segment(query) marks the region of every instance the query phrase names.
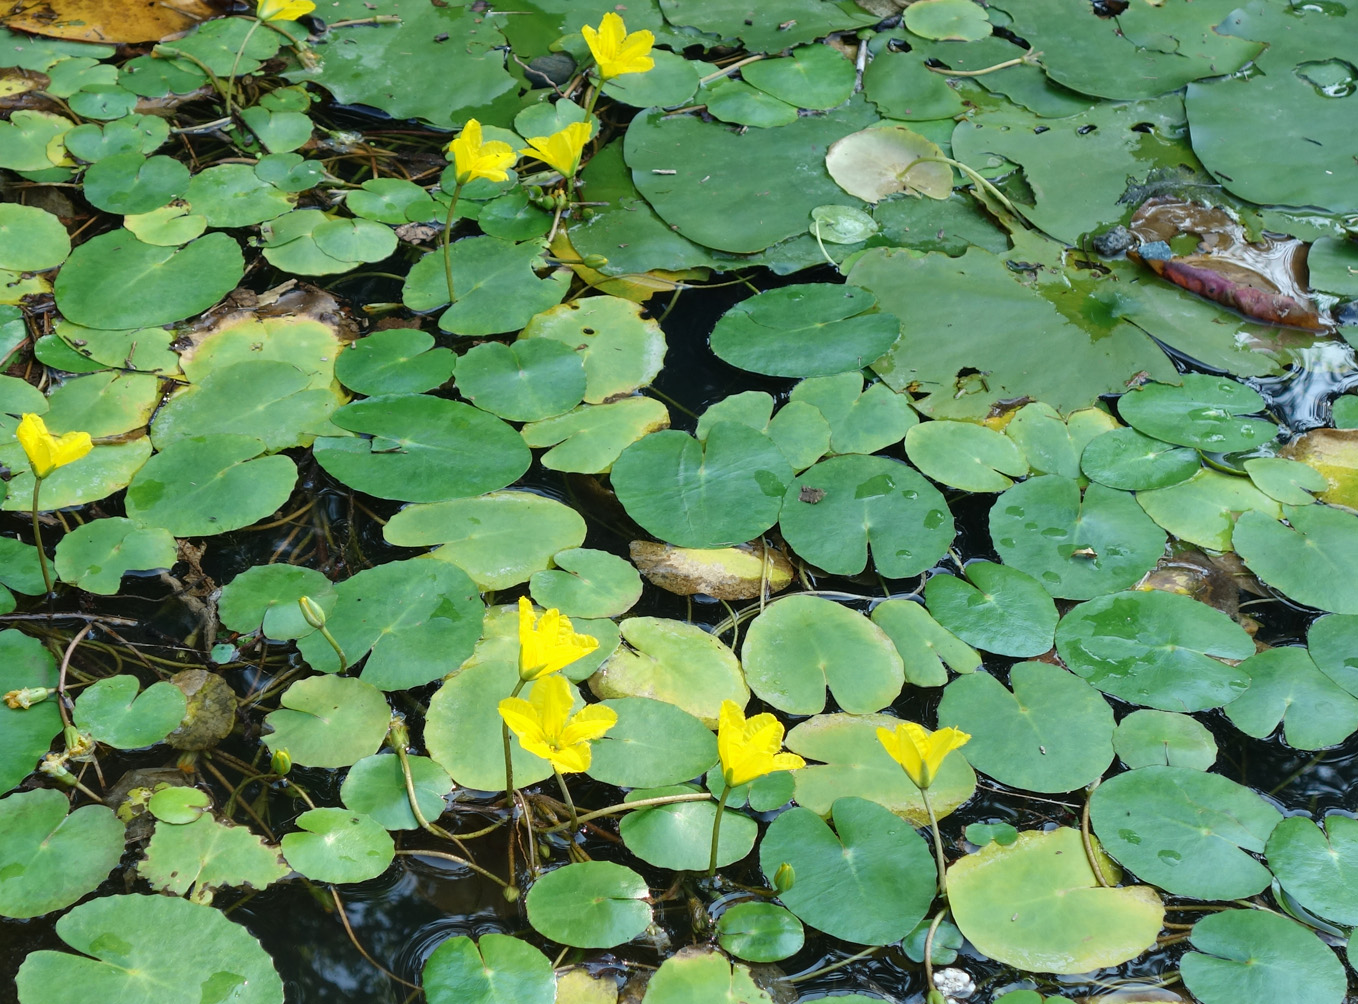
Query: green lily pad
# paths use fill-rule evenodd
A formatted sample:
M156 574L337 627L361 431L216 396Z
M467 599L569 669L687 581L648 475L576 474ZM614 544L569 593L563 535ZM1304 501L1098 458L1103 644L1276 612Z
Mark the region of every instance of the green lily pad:
M148 801L146 808L157 820L173 825L181 825L188 824L202 817L208 810L211 803L211 797L207 792L188 786L172 785L155 790Z
M641 933L652 920L651 906L646 902L649 892L645 880L631 869L611 862L592 861L570 864L543 875L528 891L526 905L529 922L539 934L561 944L584 948L608 948L627 942Z
M122 215L137 215L161 208L184 195L190 186L189 169L174 158L160 155L148 157L138 151L114 154L101 159L86 170L84 181L84 194L92 205L107 212Z
M1255 486L1265 494L1279 502L1292 505L1306 505L1312 502L1314 493L1325 491L1330 485L1325 476L1308 464L1282 458L1268 458L1257 458L1245 461L1244 466Z
M815 714L824 710L827 686L839 707L850 713L869 714L893 703L904 684L903 662L887 634L869 619L849 608L815 596L793 595L774 602L748 625L741 654L747 682L758 697L775 708L794 714Z
M296 764L318 767L344 767L374 753L385 737L390 723L390 710L382 693L374 686L352 677L317 676L295 681L280 697L281 708L268 714L264 723L273 731L262 737L272 752L286 750Z
M706 110L714 118L740 126L765 129L789 125L798 119L798 108L740 80L734 80L729 77L722 77L705 85L702 94L706 101Z
M862 369L887 351L900 334L900 321L892 314L875 312L876 296L858 287L819 283L781 287L763 292L732 307L718 320L711 334L711 350L720 358L738 368L767 375L801 377L820 376Z
M1017 444L1025 456L1033 474L1055 474L1078 479L1081 475L1081 459L1089 443L1117 427L1116 419L1100 408L1079 409L1065 419L1051 406L1038 402L1021 407L1004 429L1005 434Z
M338 223L341 227L358 221L340 220L314 209L301 209L277 215L261 224L261 245L265 259L280 270L307 275L327 275L350 271L359 263L359 259L336 258L322 250L317 236L327 224Z
M838 798L830 811L834 829L810 809L794 808L775 818L760 843L760 867L770 884L780 864L788 861L797 875L795 884L779 896L784 906L805 923L833 937L860 944L889 944L905 936L926 913L936 893L936 869L925 841L906 822L882 806L857 797Z
M620 616L628 611L641 597L642 587L640 575L630 562L607 552L583 548L560 550L551 558L558 570L535 571L530 580L530 595L543 607L554 607L571 617L599 618Z
M1275 519L1281 516L1281 506L1247 480L1203 468L1186 481L1171 487L1139 492L1136 497L1143 510L1160 526L1179 539L1217 551L1231 550L1232 533L1239 515L1248 511L1259 511Z
M511 668L517 679L520 644L518 635L519 613L517 603L507 603L487 608L481 636L472 655L461 665L463 670L489 662ZM578 683L590 677L619 647L620 635L618 625L610 620L593 620L574 618L572 624L575 632L592 635L599 644L592 652L568 664L561 672L569 680Z
M910 461L932 480L967 491L978 492L1000 492L1013 484L1012 478L1028 474L1028 463L1012 439L990 428L969 422L935 421L916 425L907 432L905 439L906 454Z
M1185 714L1147 709L1141 709L1121 719L1113 737L1113 747L1122 763L1130 769L1154 765L1163 765L1208 770L1216 762L1217 745L1210 731L1195 719Z
M11 203L0 204L0 262L0 268L16 271L41 271L60 265L69 255L71 248L68 232L58 217L41 208Z
M86 431L93 437L117 436L145 425L160 400L160 382L154 375L142 373L101 372L71 378L51 392L46 420L53 431Z
M821 816L828 816L836 799L850 795L878 803L915 826L928 826L928 814L919 790L908 778L901 766L886 752L875 731L880 727L892 730L900 720L884 714L857 715L823 714L797 724L787 735L786 748L814 762L792 774L797 803ZM943 762L930 789L930 804L938 818L944 818L972 797L976 789L976 774L963 756L948 756Z
M511 345L489 342L476 346L459 359L457 369L458 392L471 403L502 418L513 421L537 421L563 414L581 403L586 393L586 369L581 354L561 342L546 338L521 340Z
M863 76L864 93L885 118L922 123L931 120L950 119L961 114L963 110L962 100L943 75L928 68L925 54L917 49L921 39L898 29L879 33L869 44L873 57L865 69Z
M1039 581L1055 598L1086 599L1130 586L1155 564L1164 549L1165 535L1143 512L1132 495L1093 483L1082 492L1074 480L1056 475L1043 475L1015 485L1000 496L990 511L990 532L996 548L1004 563L1020 569Z
M771 903L747 902L734 905L722 914L717 923L717 937L722 949L737 958L758 963L775 962L796 954L803 947L805 936L803 925L786 909Z
M1358 517L1346 511L1319 504L1298 507L1284 506L1285 524L1262 512L1247 512L1238 519L1232 538L1233 546L1250 570L1264 582L1301 604L1346 615L1358 612Z
M794 48L787 57L767 59L742 67L741 76L749 84L799 108L825 110L837 107L849 98L854 88L855 78L853 63L831 45L814 44Z
M238 1004L283 1004L284 987L268 955L253 936L218 910L182 899L157 895L114 895L85 902L57 921L56 934L80 955L44 950L29 953L17 975L18 994L24 1004L58 1004L76 994L92 1000L116 1000L134 1004L200 999L203 994ZM192 952L166 952L166 931L196 947Z
M1259 854L1282 815L1255 792L1221 776L1185 767L1147 766L1112 777L1095 790L1090 800L1090 817L1094 829L1108 853L1143 879L1173 894L1211 900L1250 897L1267 887L1273 876L1250 854Z
M137 472L127 490L126 503L127 516L144 525L162 527L176 536L208 536L243 528L275 512L289 499L298 473L292 460L282 455L260 457L265 448L260 440L242 435L214 435L184 438L158 452Z
M943 686L948 678L945 663L957 673L971 673L981 666L981 657L975 650L934 620L923 605L909 600L892 600L875 606L871 619L887 633L902 656L906 681L917 687Z
M942 494L912 468L889 458L852 455L825 459L793 479L783 503L779 526L788 542L802 558L834 574L856 575L867 567L869 548L876 568L889 579L916 575L932 566L950 545L956 531Z
M63 141L68 151L74 156L91 163L119 154L128 153L151 154L168 140L170 126L166 119L153 115L133 115L104 124L86 123L65 134ZM130 77L128 66L124 64L120 82L126 89Z
M1245 1000L1287 999L1302 1004L1340 1004L1346 993L1348 978L1335 953L1308 929L1283 916L1266 911L1230 910L1208 915L1194 925L1189 939L1198 952L1187 952L1179 963L1184 984L1201 1004L1225 1004Z
M109 809L99 805L87 805L68 814L68 799L53 789L38 789L12 794L0 801L0 916L20 918L34 917L67 907L95 889L117 864L124 847L123 827Z
M626 814L619 823L619 834L629 850L647 863L672 870L702 871L710 861L712 834L717 812L717 803L710 801L692 801L640 808ZM748 816L724 807L718 841L717 866L724 867L744 858L753 847L758 833L758 824ZM628 800L651 798L698 791L695 786L681 785L669 788L641 789L628 794Z
M1118 411L1124 421L1146 435L1169 443L1222 453L1251 449L1273 439L1278 433L1277 426L1265 419L1243 417L1264 410L1265 402L1255 390L1228 378L1189 373L1183 376L1181 385L1148 383L1118 398Z
M667 542L685 547L710 548L742 543L761 534L776 522L792 472L781 451L764 435L736 423L720 423L712 428L705 444L674 430L653 433L625 449L612 467L612 485L628 514L649 532Z
M211 227L243 227L274 219L292 210L294 200L286 193L260 178L249 164L224 164L205 169L194 175L183 195L195 214L204 215Z
M540 458L541 465L551 470L584 473L602 473L607 471L626 447L653 432L669 428L669 414L664 404L649 397L634 396L603 405L584 405L559 417L525 425L521 431L525 443L532 447L550 447Z
M91 453L78 462L59 468L42 483L41 504L43 508L63 508L100 500L127 486L151 454L151 443L144 437L129 442L95 446ZM12 511L29 511L33 492L33 476L31 471L19 468L9 483L9 493L0 507ZM16 463L23 463L17 448L10 466L13 471ZM5 455L0 447L0 458Z
M826 168L837 184L848 193L867 202L875 203L890 195L902 192L941 200L949 197L953 187L952 165L942 162L943 153L937 145L924 136L898 123L872 126L839 139L828 148L826 156Z
M806 379L797 384L789 394L789 404L779 411L780 416L799 403L816 407L830 428L829 449L838 454L874 454L898 443L919 420L906 395L897 393L883 383L874 382L865 389L861 374L853 372Z
M603 83L603 93L616 100L637 108L656 107L674 107L688 103L699 87L699 71L695 63L662 49L653 49L650 54L655 66L646 72L622 74Z
M476 942L465 936L451 937L440 943L429 956L422 969L421 983L428 1004L499 1004L510 1000L521 1004L552 1004L556 999L556 985L550 961L537 949L517 938L501 934L485 934Z
M1040 656L1051 648L1058 617L1052 598L1036 580L1015 568L977 560L964 566L965 580L945 574L933 574L926 585L925 595L929 611L940 624L967 643L996 654L1020 657Z
M457 359L449 348L435 348L433 336L415 329L397 328L373 332L353 343L335 359L335 376L349 389L370 396L389 394L419 394L439 387L451 379Z
M523 491L502 491L475 498L408 506L392 518L383 529L384 538L390 543L408 548L441 544L433 556L462 568L482 590L501 590L528 580L530 576L552 567L554 554L581 545L586 531L584 520L572 509L553 499Z
M450 250L456 299L439 317L440 329L466 336L483 336L521 329L537 314L558 305L569 288L570 270L560 269L541 279L533 269L543 267L541 241L531 240L517 244L487 235L457 241ZM403 291L403 302L417 313L433 310L449 303L447 274L442 250L425 256L409 271Z
M0 167L18 171L38 172L51 170L62 156L59 152L55 154L48 154L51 149L61 150L59 140L75 126L69 119L52 113L26 109L19 109L12 112L7 122L0 123L0 146L4 152L0 154Z
M289 872L276 847L271 847L246 827L223 824L206 813L183 825L162 823L157 825L137 871L153 888L180 896L190 892L194 902L211 903L214 890L224 887L248 887L261 890L285 877Z
M587 384L583 398L587 403L598 404L624 396L650 384L659 373L666 353L664 334L655 320L641 317L640 305L620 297L598 296L579 300L546 309L531 320L520 335L520 346L525 340L548 338L572 348L583 357Z
M53 737L62 731L62 722L55 702L49 699L26 708L11 708L0 700L0 791L9 791L36 768L39 758L49 750ZM0 693L29 688L55 688L57 684L57 667L54 657L37 638L28 636L15 629L0 630Z
M1269 867L1288 894L1309 910L1323 917L1346 925L1358 922L1355 895L1358 891L1358 821L1336 814L1325 816L1323 831L1312 821L1303 817L1291 817L1281 821L1268 838L1266 853Z
M350 768L341 788L340 795L346 807L353 811L371 817L388 830L414 830L421 826L411 807L400 759L392 754L376 754L361 759ZM445 797L451 793L453 785L449 774L436 762L426 757L408 756L406 760L410 770L412 787L422 815L429 823L437 820L445 810Z
M246 635L260 629L265 637L278 640L298 639L317 630L307 622L297 602L303 596L309 597L327 616L333 612L337 599L335 586L318 570L286 564L255 565L234 578L223 587L218 606L218 614L224 627Z
M983 672L960 677L947 686L937 712L940 721L960 728L972 736L963 754L974 767L1005 784L1040 792L1063 792L1082 787L1099 778L1112 762L1114 725L1112 710L1096 689L1056 665L1026 661L1010 668L1011 694L998 680Z
M1031 831L1020 833L1016 842L1007 846L992 843L954 863L948 870L949 901L958 927L981 953L1000 962L1027 971L1074 973L1118 965L1138 956L1153 944L1163 922L1164 906L1159 896L1149 886L1103 887L1099 885L1076 830L1061 828L1047 832ZM1105 856L1096 850L1104 874L1117 873Z
M386 562L359 572L335 586L338 599L326 625L351 666L367 655L361 675L363 682L384 690L401 690L437 680L471 654L481 630L485 610L476 587L464 571L451 563L425 559ZM298 648L310 667L329 674L340 670L339 660L328 640L317 631L299 639Z
M272 153L290 152L304 146L311 138L313 125L308 115L295 111L275 111L259 106L241 109L241 119L263 146Z
M124 674L99 680L81 692L75 703L73 719L78 726L99 741L120 749L134 749L149 746L161 741L180 724L187 711L187 704L184 694L170 682L158 681L139 694L140 684L136 677Z
M1129 426L1109 431L1090 441L1080 456L1079 468L1092 480L1111 488L1123 490L1163 489L1186 481L1201 469L1201 460L1197 450L1170 444L1143 434Z
M749 701L749 690L737 658L725 644L696 625L654 617L632 617L620 622L621 635L627 646L616 651L590 680L591 690L601 699L647 697L671 703L702 721L706 727L716 729L721 702L730 699L743 708Z
M382 874L394 859L394 841L384 827L372 817L340 808L324 807L303 812L295 821L300 830L283 835L281 846L282 854L292 868L313 881L335 883L362 882Z
M355 216L393 225L400 225L410 222L428 222L417 207L430 204L430 194L420 186L401 178L380 177L367 180L357 189L349 191L344 204ZM418 219L412 219L407 212L414 207ZM391 331L411 331L414 329L391 329ZM373 332L369 337L383 332Z
M974 41L991 35L991 26L985 11L968 0L921 0L905 10L904 25L909 31L925 38L937 40Z
M720 952L706 948L695 947L682 950L664 961L648 982L642 1004L683 1004L700 1000L717 1004L773 1004L773 997L755 980L747 966L729 963Z
M1223 709L1231 720L1244 734L1265 739L1281 722L1286 743L1295 749L1312 750L1337 745L1358 729L1358 699L1348 693L1319 670L1303 647L1277 647L1253 655L1240 664L1239 669L1250 677L1249 688Z
M370 398L344 406L331 415L332 422L365 438L319 438L314 445L315 458L328 473L347 485L378 497L423 503L475 496L510 485L527 469L531 456L516 432L500 420L469 405L423 395L393 395Z
M1068 668L1108 694L1139 705L1179 712L1193 712L1221 706L1239 697L1249 685L1248 673L1221 660L1244 660L1255 653L1254 639L1227 615L1188 596L1153 590L1116 593L1079 605L1065 616L1056 631L1056 648Z
M1307 259L1309 284L1312 288L1347 297L1358 296L1358 245L1354 241L1331 237L1322 237L1312 243Z
M592 762L587 774L598 781L623 787L646 788L680 783L703 774L717 761L717 748L714 734L696 717L668 702L641 697L604 700L603 705L618 714L617 722L605 735L592 743Z
M1308 651L1319 670L1351 695L1358 696L1358 616L1332 614L1315 619L1308 628Z
M143 527L128 519L112 517L90 521L63 537L56 547L55 569L62 581L75 585L88 592L112 596L120 590L123 574L171 568L178 559L175 538L161 527Z

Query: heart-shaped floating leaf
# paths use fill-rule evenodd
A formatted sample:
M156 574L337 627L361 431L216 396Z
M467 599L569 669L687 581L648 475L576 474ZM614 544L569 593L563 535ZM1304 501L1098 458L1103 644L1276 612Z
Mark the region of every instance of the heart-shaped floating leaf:
M58 920L55 932L80 955L46 950L29 953L17 975L18 994L24 1004L63 1004L76 995L89 1000L140 1002L179 1000L182 996L167 997L166 988L193 987L193 1000L203 994L235 1004L283 1004L284 988L268 954L245 928L228 920L222 911L178 898L156 895L121 895L99 898L79 906ZM167 931L195 948L190 952L166 951Z
M780 527L787 541L802 558L834 574L856 575L867 567L869 548L878 571L891 579L915 575L933 565L951 543L956 532L944 498L922 475L901 462L882 457L853 455L825 459L793 479L781 506Z
M319 676L305 678L290 685L280 698L281 708L268 714L264 722L273 730L263 738L273 752L286 750L294 762L307 766L326 767L348 766L374 753L387 733L391 714L385 698L377 688L361 680L348 677Z
M935 621L922 604L907 600L890 600L875 606L871 619L887 633L903 658L906 681L916 686L925 687L943 686L949 680L946 666L960 674L974 672L981 664L981 657L977 652Z
M1224 777L1184 767L1148 766L1115 776L1101 785L1090 799L1091 821L1107 852L1142 878L1173 894L1204 899L1233 899L1255 895L1269 884L1272 875L1250 855L1261 853L1281 814L1256 793Z
M963 754L974 767L1005 784L1041 792L1063 792L1079 788L1099 778L1112 761L1114 722L1111 708L1096 689L1060 667L1038 662L1023 662L1010 669L1011 694L997 679L983 672L960 677L947 686L938 710L938 722L959 727L972 736Z
M1180 385L1149 383L1123 395L1118 401L1118 411L1123 420L1144 434L1165 442L1221 453L1250 449L1275 438L1278 427L1266 419L1238 417L1263 411L1266 403L1257 391L1229 378L1190 373L1183 375Z
M1305 817L1291 817L1281 821L1269 837L1266 847L1268 865L1287 893L1307 909L1327 919L1346 925L1358 924L1358 820L1335 814L1325 816L1323 831Z
M611 862L592 861L566 865L544 875L533 884L526 897L527 918L538 933L560 944L583 948L608 948L627 942L641 933L652 920L652 912L647 900L649 893L645 880L633 870Z
M1186 481L1166 488L1137 492L1137 501L1156 523L1176 537L1205 548L1218 551L1230 551L1233 530L1239 516L1246 511L1258 511L1276 519L1281 515L1281 506L1247 480L1208 469L1202 469Z
M1138 506L1133 495L1096 484L1089 485L1082 493L1076 481L1055 475L1043 475L1015 485L999 496L990 512L990 535L1004 564L1014 566L1038 580L1055 598L1086 599L1130 586L1154 565L1163 551L1166 536Z
M563 414L581 403L586 393L586 371L583 356L565 343L548 338L522 340L508 346L498 342L487 342L474 347L459 359L457 366L457 385L461 396L484 410L510 421L537 421Z
M1094 875L1077 830L1062 828L1047 832L1029 831L1020 833L1016 842L1006 846L993 843L954 863L948 870L949 901L958 926L981 953L1005 964L1029 971L1076 973L1120 964L1138 956L1153 943L1163 923L1164 907L1156 892L1147 886L1103 888ZM1096 850L1106 877L1115 879L1116 870L1103 854Z
M279 857L278 848L268 846L247 827L226 825L205 812L187 824L159 823L146 849L146 857L138 866L138 873L156 889L182 896L191 890L194 902L211 903L214 889L247 886L260 890L286 876L290 870Z
M1013 484L1012 478L1028 474L1028 462L1014 440L993 429L970 422L941 420L919 424L911 428L905 436L906 454L912 463L933 480L962 490L976 492L1000 492Z
M1146 709L1133 712L1120 721L1113 737L1113 746L1120 760L1130 769L1154 765L1163 765L1208 770L1216 760L1217 745L1210 731L1189 715Z
M351 767L342 785L340 794L345 806L355 812L370 816L387 829L417 829L421 825L411 808L400 757L388 754L376 754L360 760ZM445 811L445 797L452 792L452 782L447 770L428 757L408 756L404 759L410 770L411 784L421 813L427 821L434 821Z
M1333 614L1320 617L1311 623L1307 636L1309 652L1319 670L1350 694L1358 697L1358 616Z
M873 126L844 137L831 145L826 156L826 168L838 185L850 194L874 203L893 193L902 192L945 200L952 192L953 175L951 166L941 162L942 152L938 146L921 135L899 124Z
M55 701L45 700L28 708L10 707L0 700L0 791L8 791L36 768L38 759L49 750L52 739L63 727ZM57 669L55 659L39 640L14 629L7 629L0 633L0 693L29 688L55 689L57 683Z
M611 480L620 502L638 524L661 539L680 546L706 548L742 543L770 528L776 522L793 471L784 456L767 436L736 423L717 423L704 444L683 433L669 430L652 434L626 448L613 465Z
M780 896L784 905L805 923L833 937L860 944L881 945L900 940L924 916L936 893L936 870L927 846L912 826L882 806L857 797L838 798L830 811L834 829L810 809L794 808L775 818L760 844L760 868L771 885L781 863L788 862L796 873L796 883Z
M335 359L335 376L347 387L359 393L371 396L389 394L418 394L435 389L452 378L457 358L449 348L434 348L434 338L426 332L413 329L398 328L373 332L351 344ZM378 179L394 181L399 179Z
M1358 728L1358 699L1348 693L1319 670L1305 649L1298 647L1276 647L1254 655L1240 664L1239 669L1251 678L1248 689L1223 709L1231 721L1246 734L1258 738L1266 738L1281 722L1287 744L1295 749L1312 750L1339 744Z
M1081 475L1081 457L1093 440L1118 427L1115 419L1101 408L1086 408L1075 411L1064 421L1057 410L1041 402L1035 402L1021 407L1005 428L1004 433L1016 442L1026 457L1033 474L1055 474L1078 479Z
M1087 477L1103 485L1120 490L1141 490L1166 488L1188 480L1201 469L1201 458L1196 450L1167 443L1143 434L1132 427L1112 429L1090 441L1080 456L1080 468Z
M570 617L616 617L625 613L641 598L642 586L640 576L632 563L607 552L582 548L557 551L552 560L559 570L535 571L530 581L530 593L541 606L558 608Z
M534 270L544 266L542 242L534 239L517 244L489 236L462 239L451 245L450 252L456 301L439 316L440 329L466 336L481 336L522 329L535 315L558 305L569 289L571 272L561 268L540 279ZM449 303L448 284L443 253L437 252L425 256L408 272L402 299L413 311L429 311Z
M451 937L440 943L430 955L422 970L422 987L429 1004L495 1004L512 1001L516 1004L552 1004L556 997L556 986L551 963L540 951L517 938L501 934L486 934L476 942L465 936Z
M1058 617L1052 598L1035 579L1017 569L984 561L974 561L964 567L967 582L951 575L937 574L930 577L925 592L929 611L941 625L968 643L996 654L1019 657L1042 655L1051 648Z
M1330 482L1317 470L1304 462L1276 457L1245 460L1244 468L1257 488L1275 500L1289 505L1307 505L1313 501L1312 494L1327 490Z
M282 853L291 867L313 881L333 883L362 882L382 874L393 860L395 851L393 839L384 827L370 816L336 807L322 807L303 812L295 821L300 830L286 834L281 841Z
M171 568L177 560L175 538L161 527L145 527L125 518L111 517L89 521L63 537L56 549L55 567L59 578L88 592L106 595L117 594L123 577L126 572Z
M1239 517L1232 539L1233 545L1250 570L1266 583L1300 603L1323 610L1346 614L1358 613L1358 515L1320 504L1299 507L1286 506L1282 511L1287 523L1279 522L1262 512L1249 512Z
M800 921L786 909L771 903L745 902L731 907L722 914L717 924L718 941L724 951L738 958L757 963L775 962L800 952L805 940L805 931Z
M118 862L124 845L123 826L106 807L90 804L68 814L68 799L51 788L13 793L0 801L0 916L20 918L36 917L68 906L96 888Z
M839 706L850 713L871 713L891 704L900 693L904 681L903 662L887 634L867 618L845 606L817 597L800 594L789 596L769 605L747 628L741 657L749 686L762 700L781 710L796 714L814 714L824 710L827 686Z
M596 296L560 305L536 315L520 334L520 342L540 338L552 339L579 353L583 358L587 382L583 400L591 404L599 404L631 393L649 384L659 373L667 350L664 335L655 319L642 318L640 305L620 297Z
M648 397L632 397L603 405L585 405L559 417L525 425L521 431L524 441L531 447L551 447L540 459L544 467L553 470L584 473L601 473L607 471L626 447L649 434L669 427L669 414L664 404Z
M120 749L134 749L149 746L162 740L181 723L187 711L187 703L183 692L167 681L156 682L139 694L140 684L136 677L124 674L99 680L80 693L75 705L73 719L81 729L92 734L96 740Z
M730 964L721 953L710 948L686 948L665 960L647 985L643 1004L687 1004L699 1000L716 1004L773 1004L773 997L755 981L748 967Z
M700 871L707 867L710 860L712 834L718 806L714 801L691 801L638 809L625 815L619 825L619 833L628 849L645 861L653 865L674 870ZM716 863L722 868L743 858L751 851L758 833L758 824L748 816L724 807ZM627 796L628 801L696 792L697 787L680 785L672 787L636 790Z
M701 775L717 762L716 737L701 721L672 704L643 697L611 699L602 703L619 715L616 724L602 737L593 743L593 755L588 774L597 780L624 787L654 787L678 783Z
M817 409L829 427L830 437L828 449L839 454L857 453L874 454L898 443L919 420L906 395L897 393L883 383L875 382L865 389L862 374L856 371L822 377L812 377L798 383L789 394L788 404L778 413L796 415L796 405L810 405ZM794 465L801 469L808 465Z
M430 502L475 496L501 488L515 481L528 467L531 455L516 432L498 418L462 403L421 395L393 395L366 399L338 409L330 418L337 425L368 438L320 438L314 445L314 456L325 470L347 485L378 497L417 502Z
M1184 984L1201 1004L1233 1004L1240 1001L1286 1000L1300 1004L1340 1004L1346 994L1348 978L1334 952L1306 928L1285 917L1267 911L1229 910L1206 916L1195 924L1189 938L1196 951L1185 954L1179 962Z
M243 634L261 630L266 638L281 640L298 639L315 631L302 614L298 601L305 595L329 617L338 600L334 585L318 570L287 564L254 565L224 585L218 605L218 613L224 627Z
M853 795L882 805L915 826L927 826L928 814L918 789L909 780L899 764L887 753L876 734L877 728L894 729L900 720L888 715L820 714L795 726L787 735L786 748L813 762L789 775L795 782L796 803L826 817L837 798ZM963 756L946 757L930 789L930 804L938 819L947 816L972 796L976 789L976 774Z
M1076 606L1058 625L1056 647L1068 668L1105 692L1133 703L1169 711L1199 711L1227 704L1245 691L1249 682L1247 673L1220 660L1244 660L1256 651L1252 637L1225 614L1184 595L1155 590L1117 593Z

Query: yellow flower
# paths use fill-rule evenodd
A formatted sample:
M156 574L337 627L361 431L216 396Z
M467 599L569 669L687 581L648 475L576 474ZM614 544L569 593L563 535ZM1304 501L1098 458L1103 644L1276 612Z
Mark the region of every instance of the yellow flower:
M571 622L555 608L549 609L539 618L534 618L532 603L522 596L518 601L520 654L519 659L519 676L524 681L538 680L558 671L595 650L599 643L594 637L574 632Z
M798 769L805 766L805 761L798 755L780 751L785 728L771 713L761 713L747 720L741 708L731 700L724 700L719 713L718 748L724 780L728 787L734 787L773 772Z
M483 141L481 124L475 119L468 119L459 136L448 144L446 149L451 155L454 162L456 179L460 185L480 177L495 182L505 181L508 176L506 169L512 166L517 158L509 144L497 140Z
M617 722L617 715L613 710L598 704L587 705L574 715L570 715L573 698L572 686L563 676L555 675L540 680L535 684L528 700L516 697L505 698L498 703L499 714L517 737L523 749L547 760L561 773L583 772L589 768L591 761L590 740L599 738Z
M967 743L972 736L960 730L950 727L940 729L932 733L916 723L906 721L898 724L893 731L880 727L876 730L877 736L889 755L900 764L916 787L922 790L930 787L942 763L949 753Z
M57 468L84 457L92 448L91 436L86 432L70 432L58 437L49 433L43 420L36 414L24 413L18 427L16 435L26 454L34 473L39 479L46 478Z
M601 80L606 81L622 74L646 72L654 67L654 60L649 56L655 40L652 31L642 30L628 34L622 18L613 11L604 15L597 31L592 27L584 26L581 31L598 67Z
M548 137L532 137L528 139L529 146L521 150L521 154L531 156L554 168L565 177L572 177L578 168L582 151L592 132L589 122L574 122Z
M310 0L258 0L256 15L262 21L276 21L295 20L300 17L313 12L316 8L315 3Z

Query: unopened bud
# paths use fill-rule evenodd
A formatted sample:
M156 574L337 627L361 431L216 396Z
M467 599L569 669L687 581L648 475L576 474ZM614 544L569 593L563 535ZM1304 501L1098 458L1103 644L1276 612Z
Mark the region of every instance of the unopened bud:
M290 772L292 765L292 761L287 748L281 748L273 752L271 759L271 770L275 775L284 776Z
M780 894L784 894L792 888L795 882L795 870L789 862L784 861L778 867L773 878L774 889Z
M606 256L598 254L589 254L584 257L582 263L587 267L594 269L601 269L609 264Z
M303 595L298 600L298 605L305 620L312 628L317 629L324 627L326 620L325 612L317 603L308 596Z

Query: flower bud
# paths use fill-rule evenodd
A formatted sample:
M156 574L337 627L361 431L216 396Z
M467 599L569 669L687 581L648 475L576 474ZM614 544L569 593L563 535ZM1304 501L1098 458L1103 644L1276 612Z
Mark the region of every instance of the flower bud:
M582 263L587 267L598 270L604 268L608 263L608 258L600 254L589 254L584 257Z
M284 776L290 772L292 765L292 761L287 748L281 748L273 752L271 760L271 770L275 775Z
M298 598L298 604L302 614L308 625L315 629L324 627L326 620L326 615L323 609L313 600L305 595Z
M773 886L777 893L783 894L790 890L795 882L795 870L789 862L784 861L778 867L773 878Z

